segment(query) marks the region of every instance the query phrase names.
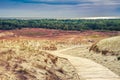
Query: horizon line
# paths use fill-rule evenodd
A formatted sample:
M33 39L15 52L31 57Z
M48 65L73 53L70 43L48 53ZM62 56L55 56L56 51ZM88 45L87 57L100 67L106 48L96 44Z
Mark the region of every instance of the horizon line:
M0 18L7 19L24 19L22 20L26 19L24 20L35 19L120 19L120 16L116 16L108 17L110 16L106 17L86 17L74 18L55 18L47 17L49 18L45 17L11 17L7 16L9 17L5 16L7 17L0 17Z

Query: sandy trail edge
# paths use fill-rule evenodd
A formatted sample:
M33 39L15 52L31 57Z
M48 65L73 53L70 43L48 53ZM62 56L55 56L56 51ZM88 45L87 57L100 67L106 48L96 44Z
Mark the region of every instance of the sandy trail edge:
M61 54L61 52L69 50L80 47L82 46L72 46L74 47L70 47L65 49L54 51L50 51L48 52L59 57L67 58L72 64L76 69L78 73L78 75L82 77L86 80L120 80L120 77L116 74L111 71L107 68L89 59L79 57L75 57L68 55Z

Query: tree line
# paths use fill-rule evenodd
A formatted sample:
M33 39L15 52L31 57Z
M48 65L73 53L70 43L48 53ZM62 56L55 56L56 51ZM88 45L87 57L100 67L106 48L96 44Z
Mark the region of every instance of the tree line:
M36 19L32 20L33 19L29 20L13 19L0 19L0 30L10 30L14 29L29 28L42 28L53 29L68 30L79 30L77 31L86 30L107 30L114 31L112 30L119 31L120 31L120 19L95 19L97 20L93 19L89 20L83 19L64 19L66 20L62 19L64 20L54 19L42 19L36 20L38 19L34 20Z

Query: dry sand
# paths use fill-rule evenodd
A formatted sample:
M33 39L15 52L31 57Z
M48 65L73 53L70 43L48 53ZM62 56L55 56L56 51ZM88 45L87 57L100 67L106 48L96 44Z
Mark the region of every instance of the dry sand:
M62 54L66 54L74 56L81 57L85 58L90 59L100 64L101 64L106 67L110 69L110 70L114 72L120 76L120 61L119 59L118 61L116 56L105 56L101 54L97 54L93 52L89 52L89 49L92 44L87 45L89 44L82 44L81 46L70 50L61 52Z

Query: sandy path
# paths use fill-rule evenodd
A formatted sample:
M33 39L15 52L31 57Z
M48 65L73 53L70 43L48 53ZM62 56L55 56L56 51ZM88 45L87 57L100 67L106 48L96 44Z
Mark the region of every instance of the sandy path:
M79 57L75 57L68 55L61 54L61 52L69 50L80 47L82 46L75 46L73 47L72 47L56 51L51 51L52 54L60 57L67 58L72 64L73 65L74 65L79 75L80 76L84 78L86 80L120 80L120 77L111 71L107 68L99 64L94 62L94 61L84 58Z

